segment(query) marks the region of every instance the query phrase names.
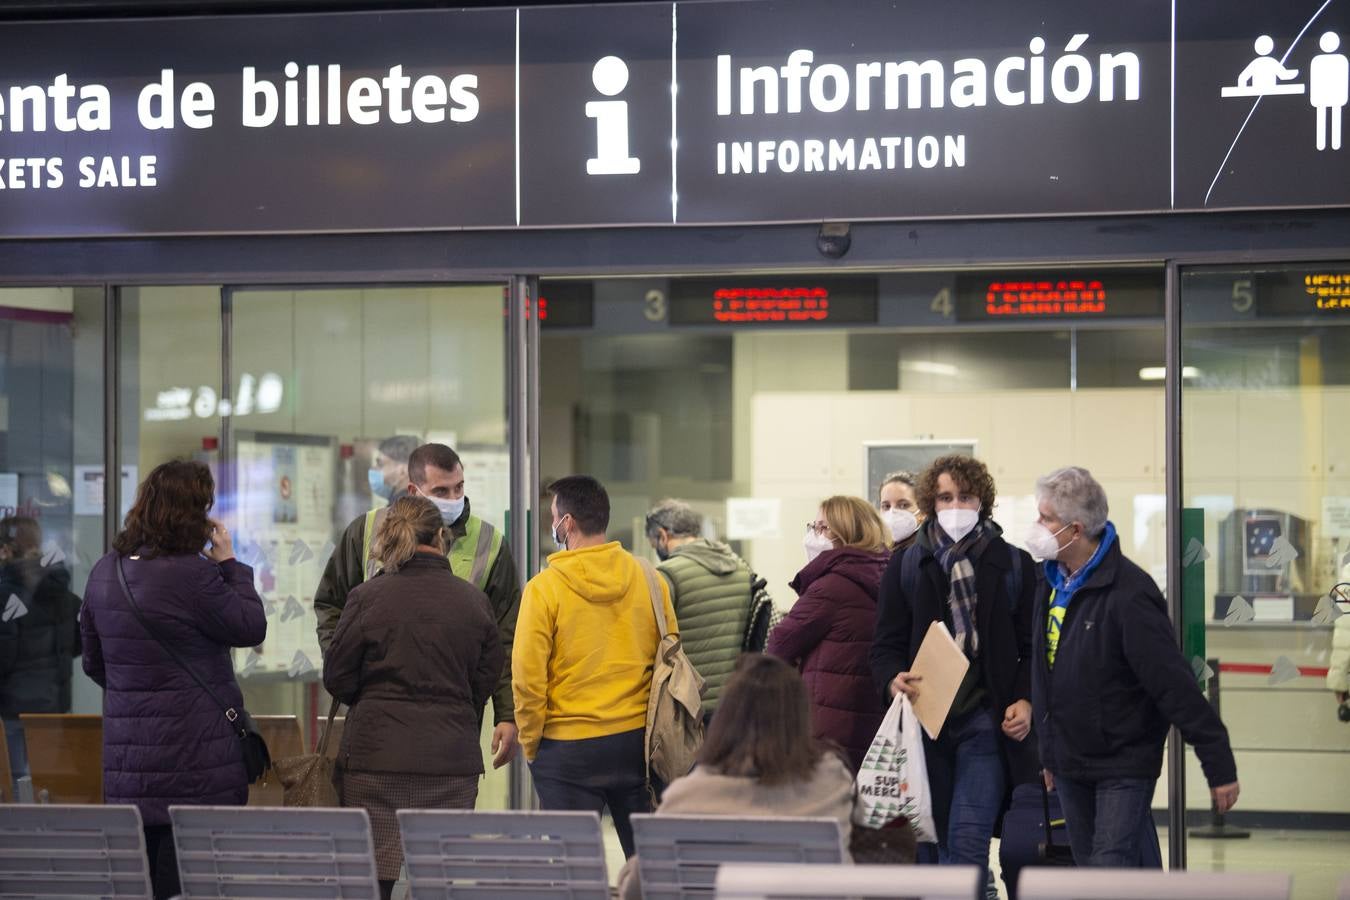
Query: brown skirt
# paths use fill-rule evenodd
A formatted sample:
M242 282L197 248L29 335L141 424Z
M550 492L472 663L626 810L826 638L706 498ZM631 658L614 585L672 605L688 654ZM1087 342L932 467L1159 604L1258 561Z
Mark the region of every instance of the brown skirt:
M434 776L405 774L367 773L343 771L340 777L341 804L345 807L358 807L366 809L370 819L378 878L382 881L394 881L399 878L403 863L403 853L396 813L400 809L471 809L475 806L479 776Z

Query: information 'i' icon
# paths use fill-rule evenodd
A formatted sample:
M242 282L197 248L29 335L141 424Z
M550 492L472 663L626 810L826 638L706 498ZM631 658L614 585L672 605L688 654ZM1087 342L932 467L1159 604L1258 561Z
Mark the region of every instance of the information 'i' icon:
M612 100L587 101L585 108L587 117L596 119L597 156L587 161L588 175L637 174L640 170L640 159L629 156L628 101ZM594 66L592 78L595 89L607 97L616 97L626 88L629 77L628 67L622 59L611 55L600 59Z

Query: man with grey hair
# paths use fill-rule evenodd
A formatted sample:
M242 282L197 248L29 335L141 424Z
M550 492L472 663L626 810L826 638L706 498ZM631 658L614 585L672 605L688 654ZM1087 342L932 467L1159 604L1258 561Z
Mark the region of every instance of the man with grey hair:
M1152 578L1122 554L1103 488L1085 468L1069 467L1051 472L1036 483L1039 518L1024 542L1033 556L1044 560L1044 578L1038 586L1032 658L1034 719L1046 784L1059 792L1076 864L1084 866L1137 868L1146 857L1160 867L1160 854L1140 845L1155 833L1147 821L1169 727L1174 724L1199 756L1217 812L1227 812L1238 799L1239 783L1226 729L1200 690L1190 667L1178 648L1164 600Z
M661 561L657 568L669 584L684 650L697 671L705 679L706 689L703 699L705 721L711 718L722 690L741 651L752 604L752 574L747 564L724 543L702 538L702 516L686 502L666 498L651 509L646 518L646 535Z

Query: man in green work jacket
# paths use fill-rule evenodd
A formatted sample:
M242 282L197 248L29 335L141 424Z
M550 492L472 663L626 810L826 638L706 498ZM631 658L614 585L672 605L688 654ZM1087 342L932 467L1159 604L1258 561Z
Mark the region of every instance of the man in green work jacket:
M509 548L500 531L472 514L465 493L465 475L460 457L447 445L432 443L415 448L408 460L408 494L424 496L437 506L452 536L448 556L454 574L476 586L488 596L506 653L506 663L493 699L495 729L492 737L493 767L500 768L517 755L518 747L512 695L510 655L521 596L519 576ZM381 507L354 519L345 530L328 562L314 599L319 646L326 653L349 592L377 571L371 553L373 538L386 511Z

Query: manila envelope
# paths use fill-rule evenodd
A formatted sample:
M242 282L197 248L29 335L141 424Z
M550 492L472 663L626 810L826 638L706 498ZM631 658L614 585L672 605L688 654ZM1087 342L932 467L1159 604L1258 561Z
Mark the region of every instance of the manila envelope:
M912 704L916 715L930 739L936 739L947 717L960 685L971 664L942 621L933 621L910 668L910 672L923 677L917 685L918 695Z

